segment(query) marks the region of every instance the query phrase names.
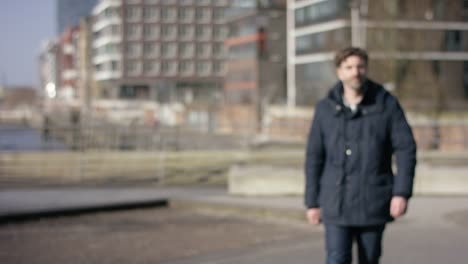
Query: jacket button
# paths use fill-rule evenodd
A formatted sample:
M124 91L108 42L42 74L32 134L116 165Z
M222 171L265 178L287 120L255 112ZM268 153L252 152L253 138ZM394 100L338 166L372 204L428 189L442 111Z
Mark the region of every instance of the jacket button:
M339 111L341 110L341 106L340 105L336 105L336 110Z
M346 149L345 153L348 157L349 156L352 154L352 150L350 149Z

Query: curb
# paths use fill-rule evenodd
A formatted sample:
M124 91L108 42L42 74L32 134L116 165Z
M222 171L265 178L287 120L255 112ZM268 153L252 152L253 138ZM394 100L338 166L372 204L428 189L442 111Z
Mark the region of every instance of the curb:
M73 216L93 213L102 212L107 212L123 210L130 210L147 208L156 207L168 207L169 203L168 199L157 199L155 200L148 200L131 202L114 204L98 204L86 206L80 206L63 208L59 208L47 209L38 211L18 212L8 213L0 216L0 224L6 224L16 222L20 222L33 221L39 218L50 218L66 216Z

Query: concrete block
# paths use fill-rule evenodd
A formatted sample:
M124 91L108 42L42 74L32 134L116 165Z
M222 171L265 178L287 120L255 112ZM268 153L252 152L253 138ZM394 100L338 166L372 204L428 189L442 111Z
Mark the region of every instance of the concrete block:
M228 189L231 194L252 196L267 195L303 195L305 183L303 170L298 168L248 164L250 165L236 165L231 168L228 175ZM468 167L445 164L420 163L417 167L414 185L414 194L419 195L468 195Z
M270 166L266 165L235 165L230 168L228 176L228 189L230 194L249 195L282 195L299 194L303 193L304 185L304 177L302 171L298 168Z
M465 166L449 166L425 164L421 164L417 166L416 175L414 185L414 194L432 195L434 194L441 195L468 195L468 168Z

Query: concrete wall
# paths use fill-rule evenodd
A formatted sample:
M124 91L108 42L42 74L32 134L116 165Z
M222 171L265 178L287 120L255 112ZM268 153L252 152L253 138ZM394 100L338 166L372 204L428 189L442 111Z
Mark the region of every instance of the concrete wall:
M198 151L176 152L66 152L44 153L6 153L0 154L0 186L9 182L22 182L32 185L43 182L66 183L74 183L151 182L164 183L193 184L211 182L219 184L227 184L229 193L239 195L302 195L304 189L303 160L304 152L298 150L290 151L270 149L262 151ZM432 195L468 195L468 153L438 153L421 153L419 156L414 188L415 194Z
M228 189L231 194L255 196L258 195L303 195L304 189L304 174L302 168L294 167L267 165L248 164L232 166L228 174ZM417 195L468 195L468 158L466 154L455 155L423 154L419 158L414 185L414 193Z
M228 190L230 194L251 195L255 196L260 195L295 195L303 193L304 185L304 177L302 171L296 168L284 167L278 167L270 165L258 165L252 164L250 165L235 165L231 167L228 176Z

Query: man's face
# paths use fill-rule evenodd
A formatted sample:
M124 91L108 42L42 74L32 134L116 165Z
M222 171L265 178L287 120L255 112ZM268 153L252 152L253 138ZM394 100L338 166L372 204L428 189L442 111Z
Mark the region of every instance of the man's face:
M357 91L359 90L366 79L367 70L367 66L364 60L357 56L350 56L343 61L337 69L337 75L339 79L343 82L343 85Z

